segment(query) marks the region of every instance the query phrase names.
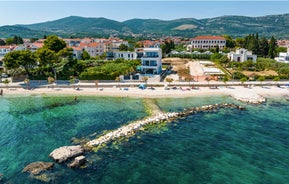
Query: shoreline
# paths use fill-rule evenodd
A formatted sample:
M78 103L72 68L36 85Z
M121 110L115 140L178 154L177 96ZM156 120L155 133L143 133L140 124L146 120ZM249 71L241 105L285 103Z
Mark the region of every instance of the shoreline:
M207 87L200 87L197 89L193 89L183 88L183 90L179 89L172 89L166 90L162 87L155 87L154 90L148 88L143 90L136 87L125 88L126 90L118 88L103 88L99 89L93 88L81 88L78 90L71 88L36 88L32 90L28 90L21 88L17 88L3 89L3 97L7 96L30 95L60 95L83 96L89 96L112 97L121 97L144 98L178 98L195 97L218 96L222 95L226 96L247 98L251 98L257 95L265 98L282 97L289 95L289 89L285 87L280 88L275 86L263 87L255 86L251 88L246 88L242 86L234 86L222 87L224 86L214 89Z

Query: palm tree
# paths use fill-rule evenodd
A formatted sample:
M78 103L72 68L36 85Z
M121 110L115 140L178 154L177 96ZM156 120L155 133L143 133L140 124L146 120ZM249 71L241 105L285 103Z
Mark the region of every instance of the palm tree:
M143 76L145 77L142 77L142 81L144 81L147 86L148 77L147 76Z
M226 83L230 80L229 79L228 75L226 75L223 77L223 81L225 85L225 87L227 87Z
M74 86L72 87L75 88L75 85L72 84L75 84L76 80L73 76L70 76L70 80L69 81L70 85Z
M248 81L247 80L247 79L248 78L244 77L240 79L241 84L244 85L244 82Z
M185 80L189 82L189 86L190 86L190 82L195 78L191 75L186 75L185 78Z
M47 79L48 83L52 85L55 81L56 80L52 77L48 77Z
M120 77L116 77L115 80L117 83L118 81L118 86L120 89L120 83L119 85L120 81Z
M10 80L6 79L2 82L6 85L6 88L8 88L8 84L10 83Z
M257 80L260 81L261 87L263 88L262 82L265 81L265 77L264 76L260 76L260 78L259 76Z
M173 78L167 77L166 80L166 82L168 82L170 86L170 82L171 83L175 80Z
M26 83L26 88L29 89L30 79L26 78L24 81L25 85Z
M276 76L277 77L274 77L273 81L275 81L278 88L279 86L278 81L280 81L280 77Z

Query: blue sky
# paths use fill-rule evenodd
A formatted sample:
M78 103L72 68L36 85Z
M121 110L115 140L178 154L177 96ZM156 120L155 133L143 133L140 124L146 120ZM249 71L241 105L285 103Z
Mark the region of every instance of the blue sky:
M0 0L0 26L6 25L25 24L37 23L54 20L74 15L74 16L91 17L103 17L119 21L123 21L134 18L141 18L145 19L149 18L153 18L165 20L170 20L180 18L195 18L200 19L205 18L209 18L226 15L260 16L289 13L289 1L249 1L245 0L241 1L187 1L174 1L170 0L154 1L153 0L143 1L132 0L128 1L81 1L77 0L71 1L67 0L63 1L40 1L42 0L34 1L14 0L6 1Z

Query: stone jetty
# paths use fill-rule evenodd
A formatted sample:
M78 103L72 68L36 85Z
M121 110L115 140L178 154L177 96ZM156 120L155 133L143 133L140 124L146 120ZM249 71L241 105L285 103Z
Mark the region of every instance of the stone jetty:
M241 110L245 110L245 107L229 103L225 103L227 104L220 104L208 105L186 109L184 111L180 112L162 113L158 113L157 115L151 116L142 120L137 121L121 127L91 141L87 142L86 146L89 147L96 147L114 140L116 140L122 137L126 137L131 135L134 134L142 129L145 125L152 124L157 124L166 121L166 122L170 122L176 119L181 117L185 117L192 114L200 112L212 111L213 110L223 108L235 108Z

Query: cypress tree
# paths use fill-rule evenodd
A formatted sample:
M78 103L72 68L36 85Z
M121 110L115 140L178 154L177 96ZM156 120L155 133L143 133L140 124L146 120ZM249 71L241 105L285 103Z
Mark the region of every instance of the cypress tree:
M273 58L277 55L276 51L277 45L277 40L273 37L275 36L272 36L269 43L268 57L272 59L275 59Z

